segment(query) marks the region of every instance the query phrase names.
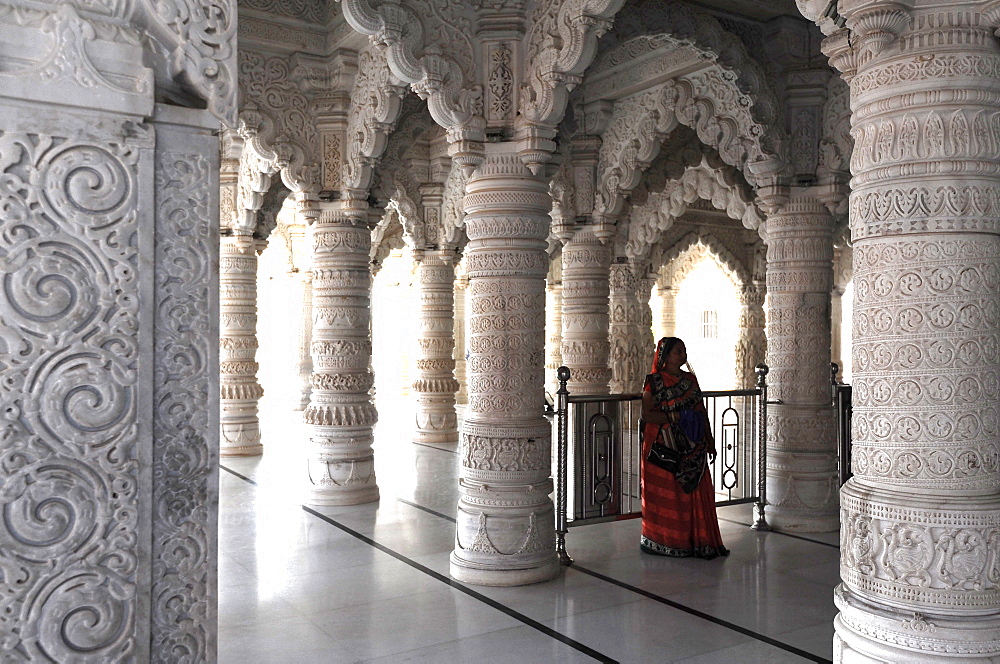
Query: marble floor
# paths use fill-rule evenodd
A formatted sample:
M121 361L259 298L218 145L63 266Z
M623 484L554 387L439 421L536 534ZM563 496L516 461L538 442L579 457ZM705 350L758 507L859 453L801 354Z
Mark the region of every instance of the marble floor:
M310 507L303 504L306 472L302 441L308 438L299 413L261 415L266 453L259 458L223 458L220 472L219 567L219 662L234 664L340 662L723 662L827 662L832 656L833 589L838 580L839 551L836 534L797 536L752 531L749 505L720 508L723 535L732 555L711 561L652 557L639 552L640 521L632 520L570 528L566 545L575 562L552 582L517 588L468 587L448 577L448 557L453 547L459 463L456 447L416 445L409 441L412 406L403 402L381 406L375 446L376 470L382 498L376 503L346 507Z

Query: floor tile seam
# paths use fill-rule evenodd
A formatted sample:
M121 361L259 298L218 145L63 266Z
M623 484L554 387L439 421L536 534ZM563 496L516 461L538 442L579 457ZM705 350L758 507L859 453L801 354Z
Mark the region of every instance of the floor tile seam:
M569 570L577 569L603 581L608 582L640 595L672 606L677 609L690 613L697 617L711 621L772 646L800 656L813 656L807 652L753 631L715 617L656 594L617 580L597 573L575 565L567 568ZM455 522L454 519L412 502L398 497L398 501L414 508L422 510L444 519ZM813 661L826 662L831 661L826 659L812 660Z
M764 532L779 535L796 539L833 548L840 549L839 545L805 537L801 535L779 531L773 530L771 531L761 531ZM734 520L721 517L718 517L719 520L739 525L747 525L745 524Z
M789 644L784 643L766 635L730 622L663 596L631 585L574 563L570 568L603 580L607 582L637 593L649 599L666 605L694 616L740 633L754 639L815 662L826 664L831 664L831 660L819 657Z
M492 599L401 554L372 539L305 505L301 505L301 510L334 526L390 556L439 581L456 589L544 634L553 638L598 661L613 663L617 661L582 643L508 607L497 601ZM220 464L220 468L256 486L260 486L256 481ZM301 611L293 605L296 611Z
M303 504L302 510L337 527L417 570L509 616L518 620L524 624L602 662L615 662L615 661L580 642L512 609L501 603L465 585L415 561L360 533L354 531L333 519L318 512Z
M506 631L532 628L528 625L522 624L520 625L514 625L467 636L437 643L396 653L390 656L400 656L414 653L418 653L422 651L458 643L462 641L495 634L499 634ZM364 664L365 662L376 661L380 659L384 659L385 656L359 661L358 664ZM601 661L614 662L617 664L617 660L609 659L601 660ZM573 649L569 644L559 640L564 645Z

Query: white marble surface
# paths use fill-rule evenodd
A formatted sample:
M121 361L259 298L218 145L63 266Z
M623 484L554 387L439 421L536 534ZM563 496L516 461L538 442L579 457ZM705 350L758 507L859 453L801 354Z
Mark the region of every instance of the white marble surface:
M264 436L280 436L261 459L226 459L223 465L257 482L256 486L226 471L221 472L220 561L220 662L239 664L286 662L587 662L595 658L541 630L553 630L611 660L626 662L800 662L811 660L669 604L679 604L826 659L832 656L833 587L837 579L839 554L834 539L810 536L810 540L751 531L749 506L723 508L721 526L732 556L712 561L656 558L638 552L639 520L571 528L567 547L577 563L551 582L515 588L468 587L472 595L448 583L448 556L453 546L458 464L455 447L410 444L411 417L387 418L376 429L376 467L382 500L366 505L315 508L317 512L394 553L388 552L301 509L303 454L294 441L306 439L301 424L263 413ZM579 566L666 600L661 601L586 573ZM405 403L391 412L407 411Z

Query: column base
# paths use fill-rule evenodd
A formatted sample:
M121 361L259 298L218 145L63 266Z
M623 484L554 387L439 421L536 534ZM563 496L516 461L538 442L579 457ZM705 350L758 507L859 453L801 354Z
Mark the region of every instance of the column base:
M840 520L839 513L832 513L826 514L813 511L803 513L793 509L783 508L779 506L767 505L765 509L766 520L773 530L781 532L800 533L816 533L837 532L840 527Z
M258 421L254 421L234 424L230 423L223 423L220 427L220 447L219 452L221 457L235 457L258 456L263 454L263 450Z
M840 612L835 619L834 662L869 663L904 662L908 664L935 663L950 660L960 661L964 664L1000 663L1000 613L969 617L933 615L901 610L865 600L854 594L842 584L835 589L834 600Z
M261 443L250 445L226 447L220 447L219 453L221 457L237 457L260 456L263 454L263 447Z
M344 506L377 502L380 498L379 488L375 486L357 490L345 490L339 487L335 490L310 489L305 501L308 505L324 506Z
M426 432L418 431L414 433L413 443L430 443L457 444L459 440L459 433L457 429L453 431L431 432Z
M459 558L453 552L450 557L450 566L449 573L455 580L473 585L504 587L528 585L552 580L560 574L563 569L553 549L552 559L530 567L520 568L506 568L490 566L481 566Z

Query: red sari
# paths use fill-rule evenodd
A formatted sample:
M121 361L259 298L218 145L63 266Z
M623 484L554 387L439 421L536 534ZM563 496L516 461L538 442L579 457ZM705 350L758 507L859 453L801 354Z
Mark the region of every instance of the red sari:
M713 483L707 465L708 446L704 437L705 409L695 374L685 372L680 376L659 372L647 376L644 391L652 392L655 408L672 414L682 424L692 423L685 429L691 436L689 450L684 462L686 466L684 478L692 492L686 492L675 474L646 461L650 447L660 434L661 428L672 425L647 423L644 427L641 472L642 534L640 546L645 553L678 557L694 556L708 559L728 555L729 551L723 545L716 513Z

